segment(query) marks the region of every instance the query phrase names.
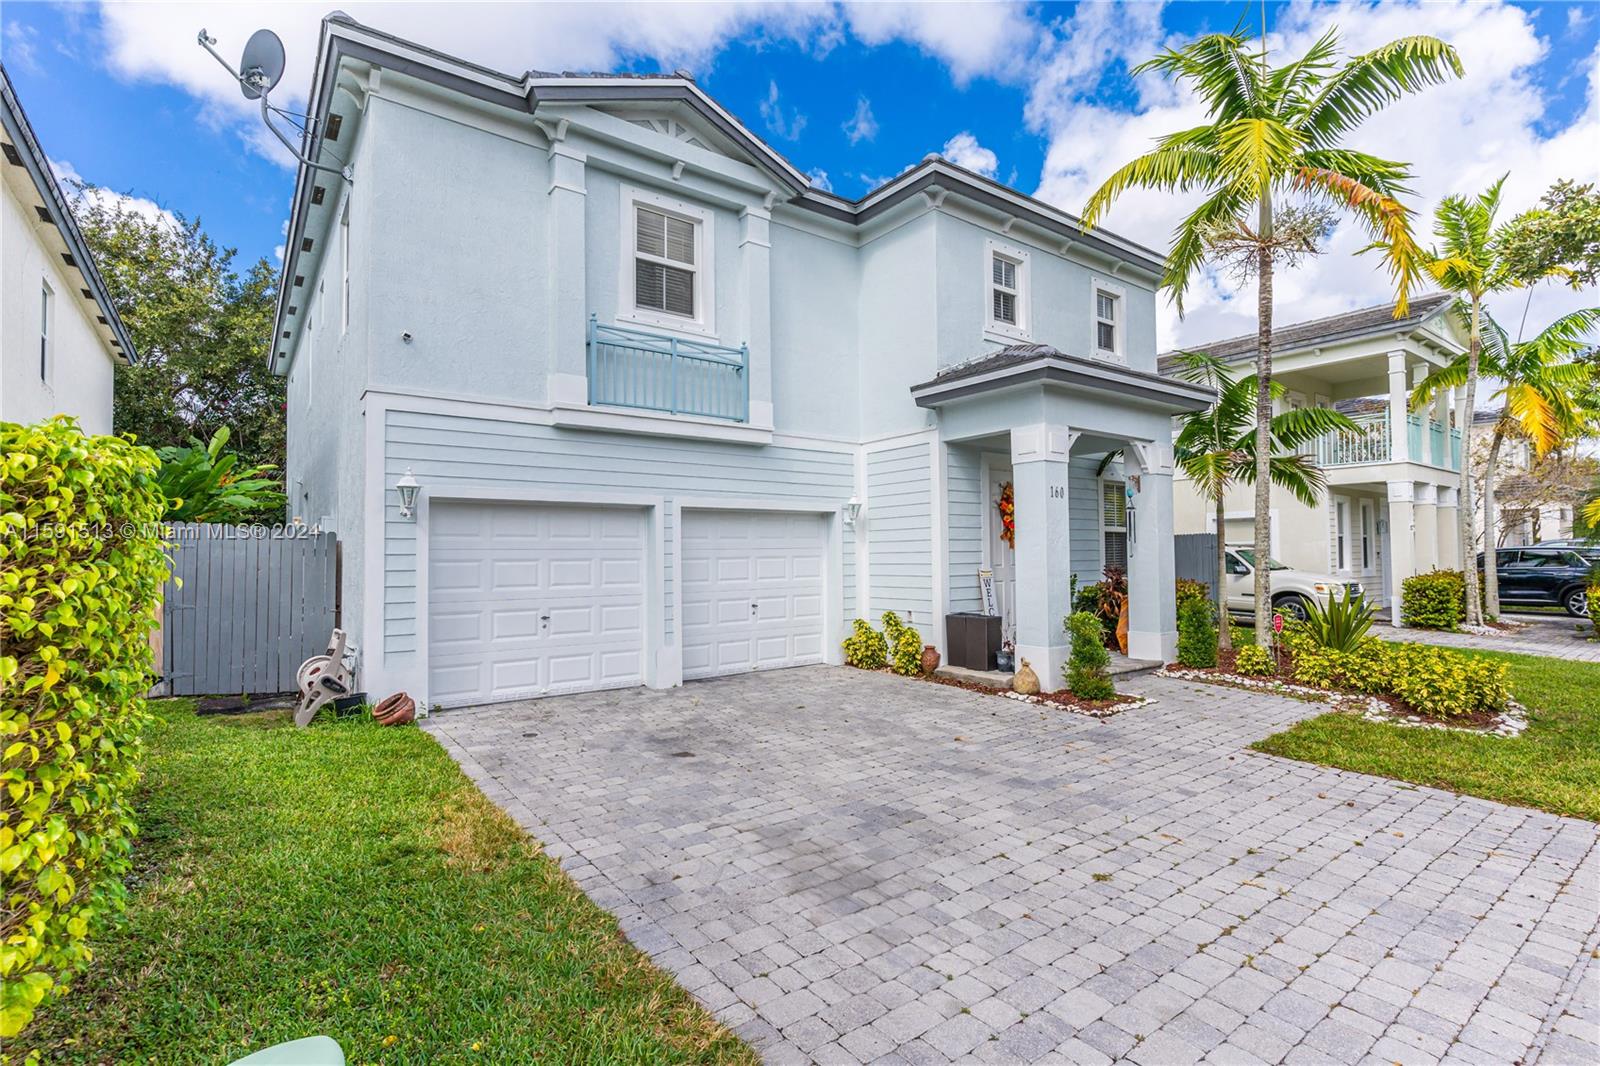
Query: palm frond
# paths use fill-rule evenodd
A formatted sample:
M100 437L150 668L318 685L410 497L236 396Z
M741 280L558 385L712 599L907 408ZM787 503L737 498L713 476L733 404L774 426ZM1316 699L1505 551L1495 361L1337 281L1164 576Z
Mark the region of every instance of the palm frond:
M1372 188L1355 178L1331 170L1306 167L1298 171L1297 184L1304 190L1318 194L1351 211L1367 228L1374 241L1367 249L1381 251L1388 272L1395 286L1395 318L1403 317L1408 311L1410 289L1421 279L1423 256L1410 231L1410 209L1397 199Z
M1292 171L1297 153L1304 143L1303 135L1273 118L1246 117L1218 128L1218 143L1221 150L1221 168L1224 179L1257 200L1268 195L1281 176Z
M1131 188L1148 188L1162 191L1185 192L1197 187L1213 184L1222 172L1222 158L1216 153L1189 145L1176 144L1158 147L1117 169L1091 196L1080 215L1085 228L1093 228L1117 197Z
M1344 133L1360 125L1367 118L1402 96L1465 74L1456 50L1440 39L1422 34L1394 40L1372 51L1350 59L1341 70L1328 80L1320 92L1306 105L1296 124L1315 145L1331 145Z

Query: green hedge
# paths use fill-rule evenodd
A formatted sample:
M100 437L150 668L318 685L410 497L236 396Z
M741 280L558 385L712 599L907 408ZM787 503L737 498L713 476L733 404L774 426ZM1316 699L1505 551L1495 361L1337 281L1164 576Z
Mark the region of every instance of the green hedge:
M1455 630L1465 618L1465 583L1462 571L1437 569L1405 579L1402 584L1401 607L1401 620L1404 625L1419 628Z
M1064 626L1070 637L1069 659L1063 670L1063 677L1069 691L1080 698L1092 700L1111 699L1115 694L1114 685L1107 668L1109 664L1109 653L1105 646L1101 622L1093 612L1079 610L1065 620Z
M31 427L0 422L0 743L0 766L0 873L5 881L0 940L0 1037L13 1037L24 1028L45 996L59 994L90 959L89 939L121 913L134 824L131 815L151 662L149 638L167 569L159 525L166 504L156 484L156 453L121 438L83 436L72 419L59 417Z
M1202 668L1217 666L1218 632L1213 620L1214 612L1213 602L1202 594L1199 598L1180 599L1177 622L1178 627L1177 660L1184 666Z
M1288 643L1293 655L1293 679L1309 685L1395 696L1419 711L1437 717L1456 717L1505 710L1510 699L1508 666L1503 662L1463 655L1439 646L1388 642L1368 636L1354 650L1342 651L1316 646L1299 626L1289 632Z

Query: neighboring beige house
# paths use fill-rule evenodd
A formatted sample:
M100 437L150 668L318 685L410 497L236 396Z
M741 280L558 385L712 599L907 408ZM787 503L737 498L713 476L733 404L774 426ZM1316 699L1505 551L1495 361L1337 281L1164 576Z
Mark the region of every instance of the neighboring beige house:
M1444 293L1414 297L1405 316L1396 320L1392 303L1277 328L1274 335L1274 379L1285 387L1283 407L1330 406L1349 415L1361 428L1355 435L1333 435L1318 442L1314 456L1326 473L1328 489L1317 505L1309 508L1286 491L1273 487L1270 530L1273 556L1289 566L1362 582L1370 600L1396 617L1400 582L1417 572L1460 565L1457 537L1461 418L1454 393L1443 393L1425 410L1408 414L1406 400L1415 383L1465 350L1465 338L1448 311L1452 298ZM1174 529L1179 534L1211 531L1215 524L1214 508L1181 473L1175 478ZM1226 497L1226 542L1245 546L1253 540L1253 486L1237 485ZM1239 375L1252 372L1257 339L1253 334L1194 346L1232 364ZM1161 357L1161 371L1170 372L1175 352Z
M2 66L0 82L4 192L3 218L0 222L0 420L31 423L61 412L76 416L85 433L106 434L112 431L114 365L136 358L131 340L118 316L70 210Z

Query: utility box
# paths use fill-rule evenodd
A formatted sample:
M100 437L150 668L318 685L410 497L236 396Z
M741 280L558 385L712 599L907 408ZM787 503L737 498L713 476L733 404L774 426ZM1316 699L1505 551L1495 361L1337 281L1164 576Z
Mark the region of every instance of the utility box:
M946 644L948 651L946 662L952 666L981 671L994 671L997 665L996 658L1001 642L1001 620L999 616L972 612L961 612L946 615Z

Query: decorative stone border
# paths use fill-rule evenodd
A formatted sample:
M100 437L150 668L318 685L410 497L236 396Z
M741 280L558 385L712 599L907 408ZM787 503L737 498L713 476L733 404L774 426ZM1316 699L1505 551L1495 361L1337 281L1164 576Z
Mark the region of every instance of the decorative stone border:
M1509 701L1507 709L1495 718L1492 726L1486 728L1450 725L1424 719L1416 715L1400 715L1384 702L1370 695L1334 692L1267 678L1181 668L1168 666L1157 672L1155 676L1266 692L1329 703L1337 710L1360 714L1364 720L1405 727L1502 737L1518 737L1528 728L1528 708L1513 699Z

